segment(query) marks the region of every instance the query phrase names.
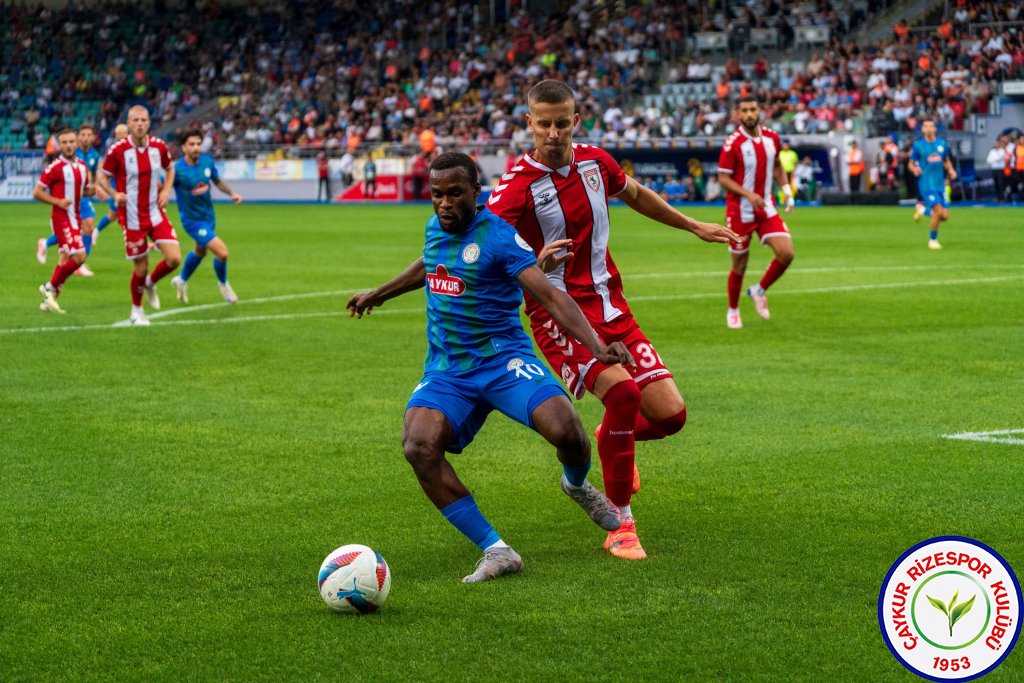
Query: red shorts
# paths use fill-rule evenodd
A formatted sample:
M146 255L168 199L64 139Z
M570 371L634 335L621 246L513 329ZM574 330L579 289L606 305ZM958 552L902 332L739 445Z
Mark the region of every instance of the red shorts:
M778 214L770 217L765 216L750 222L742 222L738 213L726 213L726 227L741 235L739 242L730 240L729 249L731 253L740 254L748 252L752 238L753 232L757 233L762 244L770 237L781 235L789 236L788 228L784 222Z
M579 400L587 390L592 391L598 376L609 366L598 361L584 345L574 338L566 336L545 311L539 310L530 320L534 338L548 363L560 376L571 393ZM624 315L610 322L593 325L595 330L607 344L617 341L623 343L634 357L636 368L624 366L641 389L652 382L673 377L659 355L631 315Z
M133 230L125 228L123 230L125 241L127 259L132 260L140 258L149 252L149 239L154 243L167 242L178 242L175 231L170 221L166 221L147 229Z
M58 251L67 255L84 252L85 248L81 232L79 228L73 226L68 223L58 224L54 224L51 220L51 228L58 241Z

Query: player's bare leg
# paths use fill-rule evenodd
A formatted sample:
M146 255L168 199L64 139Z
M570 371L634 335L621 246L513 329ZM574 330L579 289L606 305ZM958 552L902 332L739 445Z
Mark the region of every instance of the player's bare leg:
M780 278L792 262L794 257L792 241L788 234L768 236L764 242L773 250L775 257L769 264L759 283L748 288L747 292L754 304L758 315L766 320L770 319L770 312L767 305L766 291L774 282Z
M142 298L145 287L145 282L149 269L148 265L149 261L148 252L137 258L133 259L132 264L132 274L130 282L130 288L132 303L132 307L129 319L132 325L150 325L150 322L145 314L142 304Z
M568 398L564 396L554 396L541 403L532 413L534 429L556 448L556 454L564 469L561 485L564 492L585 511L593 522L605 530L617 528L620 522L620 516L616 507L585 478L591 464L591 447L579 417Z
M95 223L93 219L83 219L81 230L83 238L83 242L87 242L90 247L93 240L95 231L94 228ZM87 265L87 264L83 263L75 272L75 275L89 277L95 275ZM88 255L90 249L87 249L86 255Z
M180 245L176 240L159 240L156 244L157 249L161 252L163 258L144 279L144 289L150 306L154 309L160 309L160 301L156 289L156 283L166 275L175 270L181 262Z
M414 471L423 491L449 522L483 550L484 554L473 573L463 578L463 582L474 583L521 571L523 561L512 548L505 544L482 514L468 490L458 477L445 455L445 450L454 438L454 430L445 415L439 411L423 407L411 407L405 414L402 439L403 452Z
M741 253L730 252L732 263L727 283L728 304L726 320L729 329L741 329L743 325L739 309L739 300L742 289L742 284L746 271L749 258L749 250Z

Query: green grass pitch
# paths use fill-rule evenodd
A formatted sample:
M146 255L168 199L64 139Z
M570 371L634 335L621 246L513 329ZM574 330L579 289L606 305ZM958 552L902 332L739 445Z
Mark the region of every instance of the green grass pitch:
M167 281L160 285L164 308L149 329L112 327L129 315L128 268L117 227L104 231L90 261L96 277L70 279L60 300L67 315L41 313L37 288L52 272L34 261L35 240L48 229L43 205L4 204L0 216L0 680L434 680L790 680L917 681L886 649L875 618L880 585L891 564L910 546L933 535L962 534L989 544L1024 573L1020 507L1024 446L944 439L946 433L1024 428L1024 236L1020 211L954 208L940 235L944 251L926 250L927 226L910 222L910 209L852 208L799 209L789 219L797 261L769 293L772 321L761 321L744 299L742 331L725 328L727 251L614 208L612 246L634 313L675 375L690 412L682 435L637 446L644 487L633 503L649 561L629 564L602 551L603 534L559 491L560 468L543 439L496 413L455 466L501 535L524 556L524 574L481 585L462 585L480 554L429 505L400 451L403 406L421 374L425 340L421 293L393 301L366 320L349 319L340 312L349 293L383 282L418 256L428 207L219 206L219 232L231 249L229 276L243 302L224 306L208 262L191 279L191 310L181 310ZM329 613L315 590L318 564L335 547L353 541L378 548L394 571L391 597L380 614L358 618ZM1023 654L1015 651L988 679L1024 679ZM590 395L577 405L589 430L600 420L600 405ZM747 283L762 273L770 252L754 246ZM722 220L721 208L691 210L704 220Z

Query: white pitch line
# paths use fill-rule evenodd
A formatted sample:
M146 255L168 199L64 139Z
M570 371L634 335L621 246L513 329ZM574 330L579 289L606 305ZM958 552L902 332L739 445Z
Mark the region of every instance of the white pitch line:
M1006 444L1015 445L1024 445L1024 438L1020 438L1010 437L1007 435L1020 434L1024 434L1024 429L1012 429L1008 430L1002 430L978 432L963 432L952 434L945 434L941 436L947 439ZM997 438L999 437L1007 437L1009 438Z
M149 327L166 326L221 324L243 322L328 317L348 317L347 312L335 311L234 317L214 319L184 320L176 320L152 322ZM127 321L120 321L113 324L96 324L76 326L63 326L24 328L0 329L0 334L9 334L72 331L103 330L132 328L139 329ZM403 314L423 312L422 308L415 309L403 309L375 310L373 316Z
M328 291L282 295L269 297L242 299L234 304L223 302L193 306L187 306L154 313L149 315L150 320L197 311L238 306L245 304L262 303L342 295L365 290L334 290Z
M877 272L899 271L958 270L970 269L977 270L1024 270L1024 264L1014 265L985 264L975 266L953 265L888 266L840 267L800 268L794 268L787 270L787 274L818 273ZM636 279L648 279L698 277L710 276L717 277L725 277L728 273L727 269L717 271L706 271L666 273L645 273L635 274L627 273L623 274L623 280L627 282Z
M784 294L811 294L862 291L885 289L991 283L1024 279L1024 275L997 277L867 284L818 288L773 290L773 296ZM261 316L247 316L206 320L154 322L153 325L187 324L212 324L309 317L344 316L344 311L322 312L306 314L289 314ZM127 321L119 321L113 325L99 324L76 326L64 326L0 329L0 335L42 332L75 331L132 327ZM644 296L629 297L629 301L694 300L722 297L721 292L709 293ZM362 290L338 290L333 291L286 295L244 300L250 303L257 303L329 296ZM151 320L160 315L238 305L224 303L169 310L149 316ZM374 315L387 315L413 313L421 313L423 308L404 309L377 309Z
M840 286L817 288L772 290L772 295L776 297L781 295L831 293L875 290L880 289L895 289L916 287L990 283L1024 279L1024 275L983 278L972 278L968 279L920 281ZM711 293L639 296L628 297L628 301L693 300L723 297L722 292Z

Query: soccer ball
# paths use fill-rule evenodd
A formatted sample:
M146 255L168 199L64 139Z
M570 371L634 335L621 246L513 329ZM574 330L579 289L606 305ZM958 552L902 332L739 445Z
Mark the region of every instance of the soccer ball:
M365 614L377 611L384 603L390 591L391 575L387 564L381 555L367 546L356 544L349 544L340 547L330 553L321 565L318 577L318 585L321 597L336 613Z

